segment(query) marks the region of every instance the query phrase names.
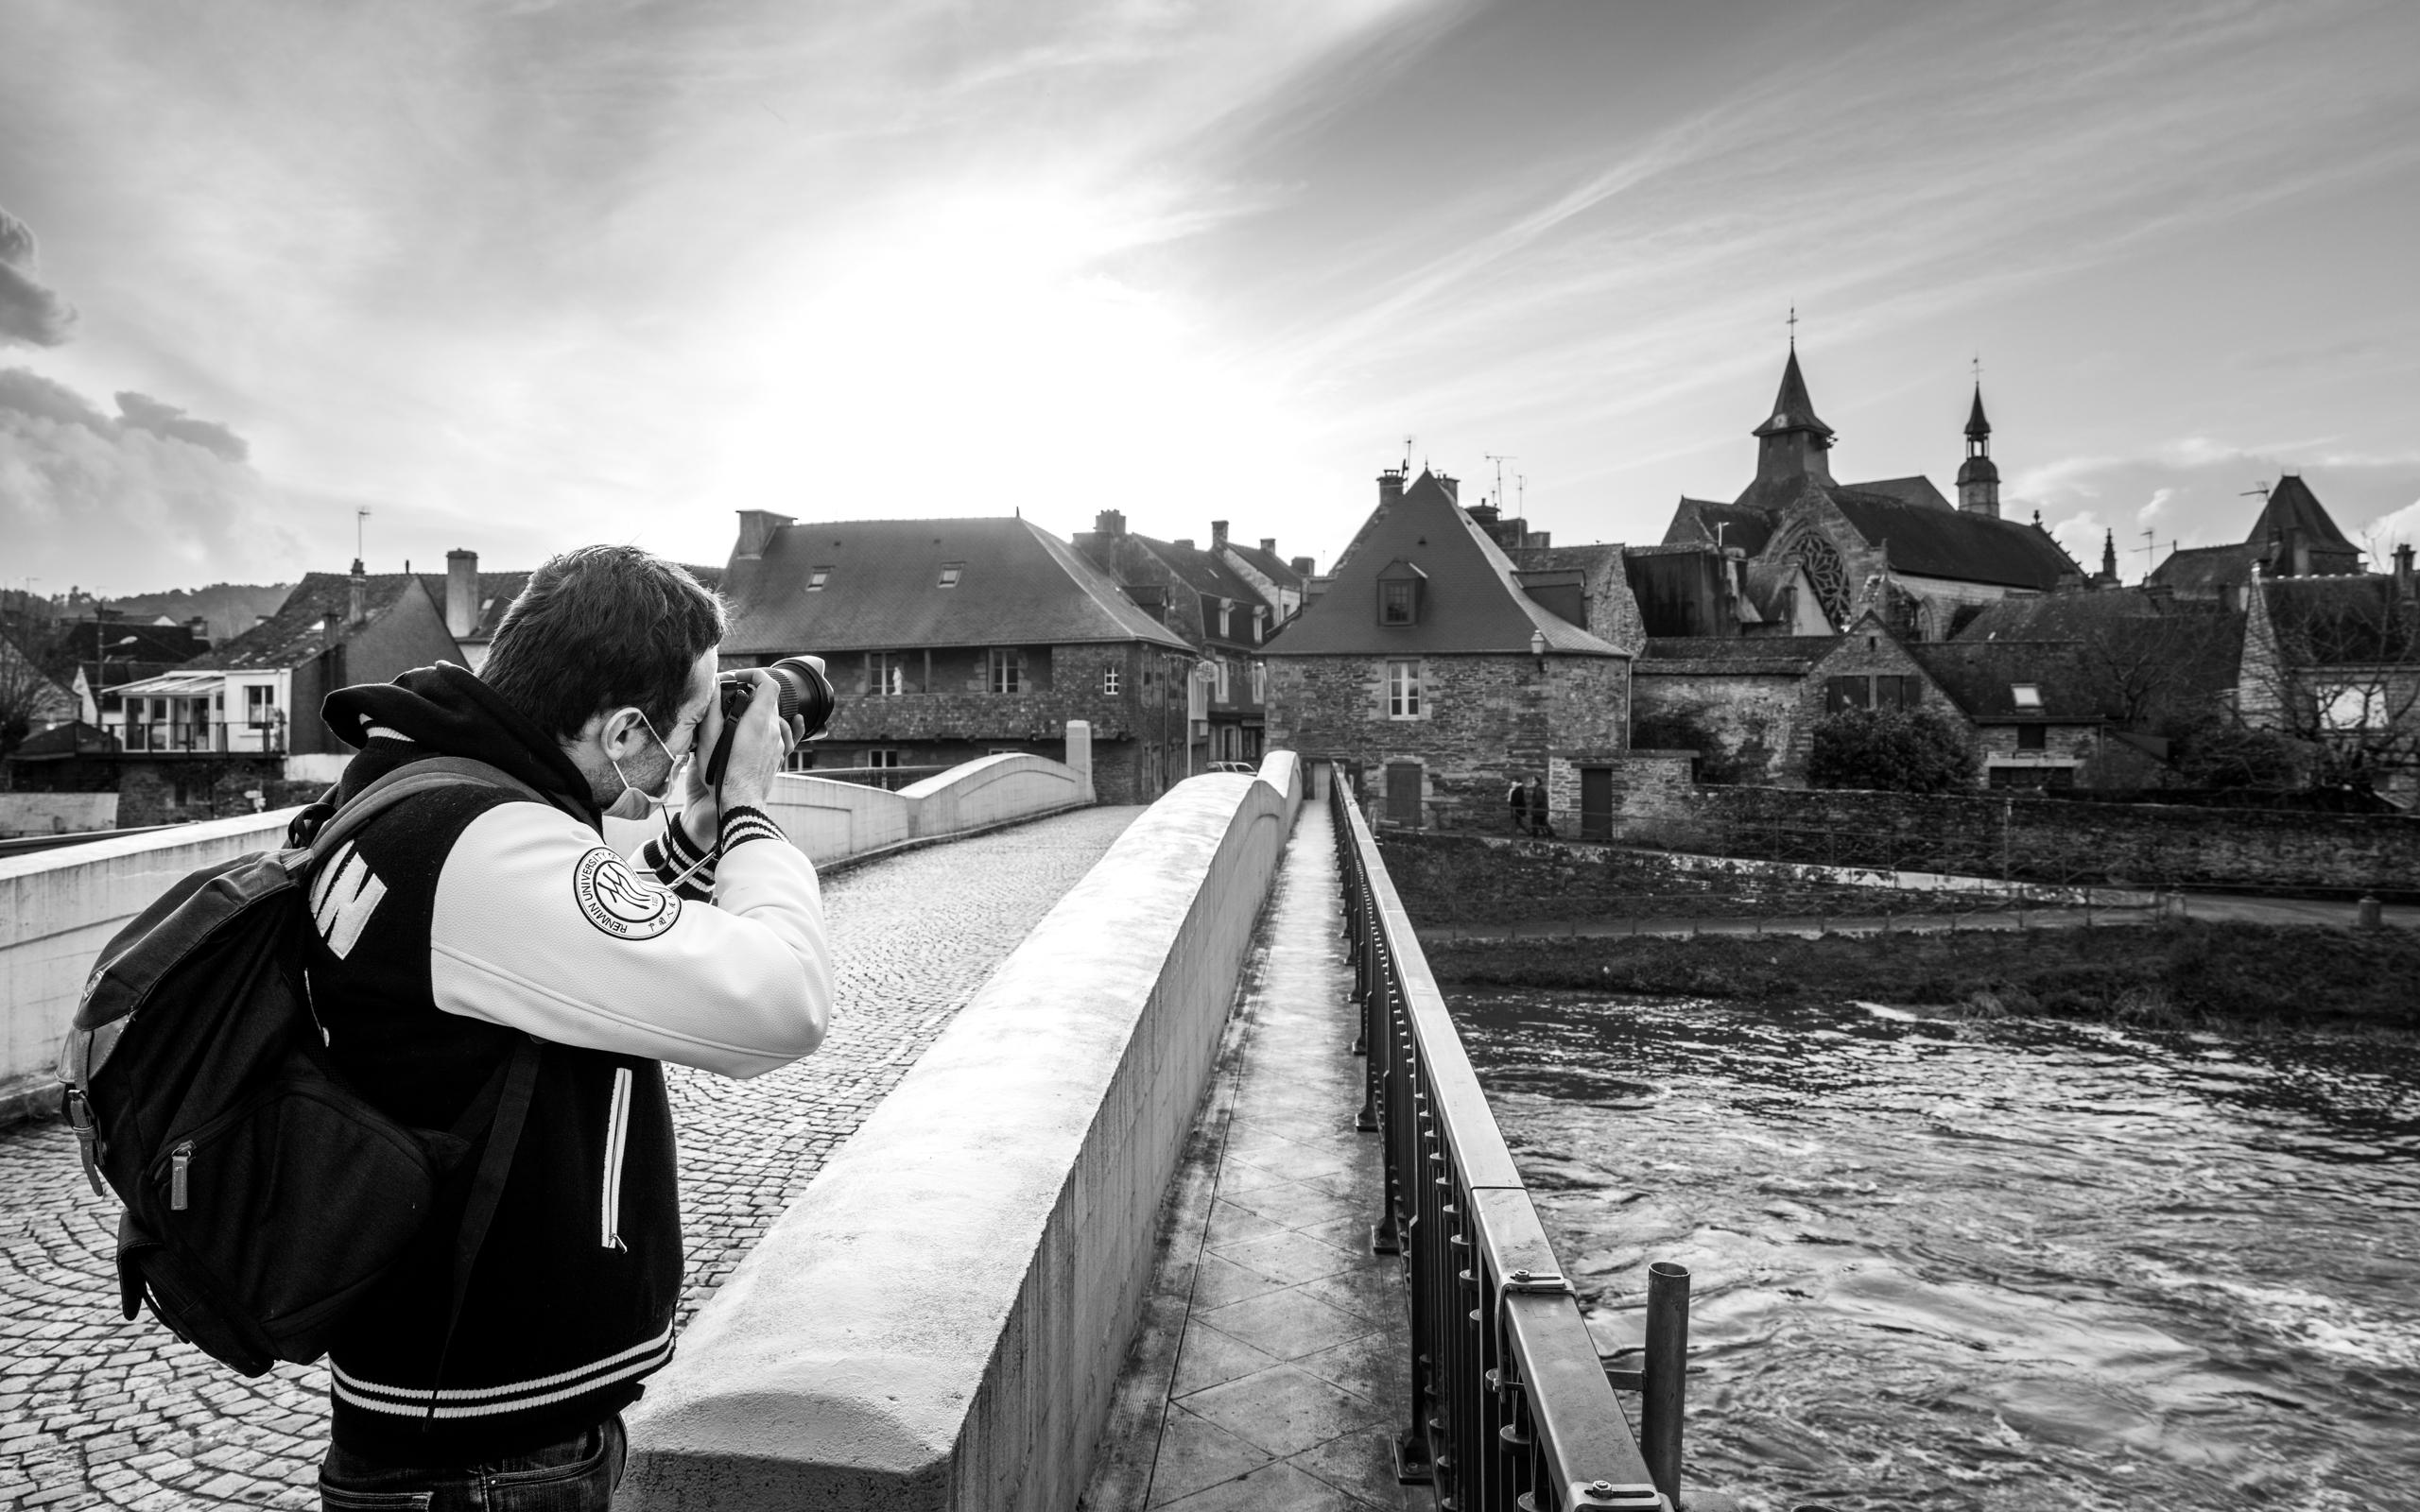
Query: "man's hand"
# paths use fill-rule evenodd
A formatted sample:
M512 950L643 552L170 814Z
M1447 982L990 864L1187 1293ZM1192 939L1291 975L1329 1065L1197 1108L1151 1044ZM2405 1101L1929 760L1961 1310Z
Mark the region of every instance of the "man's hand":
M718 839L721 811L728 806L751 806L764 810L769 799L771 782L797 743L790 725L779 713L780 688L770 674L761 669L744 669L734 674L752 685L752 700L740 719L718 795L708 785L706 772L724 729L719 688L700 725L684 777L683 823L685 833L700 851L711 851Z

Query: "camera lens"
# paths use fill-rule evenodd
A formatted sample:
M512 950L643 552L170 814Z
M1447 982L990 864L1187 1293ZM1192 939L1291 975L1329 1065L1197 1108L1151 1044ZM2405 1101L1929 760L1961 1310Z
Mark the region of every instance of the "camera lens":
M780 659L766 669L774 679L779 690L779 711L786 719L800 720L801 740L813 739L821 733L836 707L835 691L820 657L795 656Z

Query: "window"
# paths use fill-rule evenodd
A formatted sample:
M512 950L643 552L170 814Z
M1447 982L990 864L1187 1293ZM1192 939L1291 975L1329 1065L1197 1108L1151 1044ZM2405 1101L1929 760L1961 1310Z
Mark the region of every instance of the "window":
M1219 702L1229 701L1230 693L1229 675L1229 663L1223 659L1217 659L1213 661L1214 674L1214 698Z
M907 673L907 654L897 652L872 652L867 655L867 696L876 697L900 697L908 691Z
M1835 677L1825 680L1825 713L1829 714L1852 709L1861 710L1870 707L1870 679L1860 677Z
M1917 678L1910 676L1877 676L1875 679L1875 708L1912 709L1919 706L1921 699L1921 684Z
M2047 727L2036 723L2018 727L2016 733L2016 749L2023 751L2042 751L2046 749Z
M1267 702L1266 688L1266 664L1255 661L1251 667L1251 698L1253 703L1263 703Z
M1265 607L1255 606L1253 611L1251 633L1253 643L1256 644L1264 641L1267 633L1267 610Z
M901 749L893 747L869 748L865 753L863 764L867 767L886 769L894 769L903 765Z
M2012 685L2012 696L2015 708L2021 711L2039 712L2043 706L2038 685L2018 683Z
M994 694L1012 695L1027 692L1025 654L1021 648L993 648L989 654L989 691Z
M830 565L816 566L811 570L804 587L805 592L819 592L823 590L832 571Z
M1388 662L1386 678L1388 715L1392 718L1418 718L1421 714L1421 663L1415 660L1392 660Z
M1380 582L1380 624L1393 626L1415 624L1417 583L1408 578Z
M1120 694L1122 680L1121 668L1115 664L1110 664L1103 668L1100 690L1102 695L1108 696L1115 696Z
M942 588L953 588L958 586L961 576L963 566L962 562L943 564L940 572L938 586Z
M246 724L254 729L266 728L272 723L275 712L274 686L255 684L245 688Z

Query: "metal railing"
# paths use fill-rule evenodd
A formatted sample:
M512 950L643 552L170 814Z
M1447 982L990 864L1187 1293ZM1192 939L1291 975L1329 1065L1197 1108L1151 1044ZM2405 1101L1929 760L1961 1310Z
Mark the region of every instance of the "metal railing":
M1411 1399L1409 1424L1395 1441L1400 1476L1433 1479L1437 1506L1469 1512L1578 1512L1590 1508L1671 1511L1678 1485L1659 1488L1621 1411L1591 1334L1499 1129L1348 782L1338 772L1329 790L1362 1025L1356 1050L1368 1057L1361 1128L1378 1132L1384 1146L1385 1209L1373 1235L1375 1248L1402 1255L1410 1301ZM1671 1435L1668 1462L1678 1467L1678 1396L1653 1426ZM1667 1384L1677 1394L1680 1371L1671 1368Z

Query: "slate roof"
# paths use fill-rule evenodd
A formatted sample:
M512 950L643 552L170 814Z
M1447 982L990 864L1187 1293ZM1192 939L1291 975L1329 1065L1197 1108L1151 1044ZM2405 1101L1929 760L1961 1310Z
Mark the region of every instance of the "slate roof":
M2243 610L2225 609L2213 600L2180 598L2164 603L2137 589L2072 590L2038 597L2005 598L1986 606L1951 638L1951 644L2061 642L2092 648L2095 667L2167 665L2174 691L2183 696L2213 696L2236 686L2247 620Z
M1975 386L1973 402L1964 433L1967 438L1974 439L1987 438L1991 433L1991 426L1986 417L1979 382Z
M1565 620L1521 591L1509 558L1458 505L1434 475L1424 471L1393 506L1373 513L1325 591L1266 643L1271 656L1529 653L1532 632L1543 634L1549 649L1568 654L1622 657L1628 654ZM1376 579L1397 561L1409 562L1426 575L1418 621L1409 626L1380 626L1376 613Z
M1760 555L1772 539L1775 517L1771 511L1749 506L1683 497L1664 539L1664 545L1716 544L1718 524L1722 526L1720 544L1741 547L1751 558Z
M182 624L167 626L121 619L72 621L65 628L61 654L81 664L109 661L130 662L174 666L188 661L209 649Z
M1257 547L1230 541L1227 548L1281 588L1301 588L1305 578L1284 558Z
M1971 720L1999 723L2056 723L2099 722L2111 714L2101 689L2104 679L2081 644L2071 641L1962 641L1908 644L1903 647ZM2033 684L2042 701L2040 709L2019 709L2013 691L2016 684Z
M184 666L192 670L263 670L293 668L389 612L406 593L426 592L418 574L367 575L364 619L358 624L344 624L332 643L322 627L331 613L342 620L350 613L351 578L347 574L307 573L272 616Z
M1215 553L1184 542L1167 541L1136 534L1132 537L1152 551L1187 587L1200 593L1235 600L1246 606L1264 603L1257 590Z
M532 573L527 570L511 572L477 572L478 612L472 632L465 639L476 641L491 640L505 612L526 586ZM447 577L445 574L419 574L424 587L442 617L446 602ZM719 576L719 569L686 568L694 575L709 570Z
M2303 541L2315 550L2354 552L2360 549L2343 536L2330 516L2298 474L2282 474L2271 490L2264 507L2244 544L2259 547L2280 540L2289 528L2297 531Z
M1068 544L1019 517L790 524L776 529L758 558L734 558L724 571L722 591L732 611L727 651L751 654L1139 641L1190 653L1190 645L1128 600L1113 580ZM823 590L805 592L812 568L833 569ZM944 564L962 564L956 587L938 586Z
M1858 483L1842 486L1846 492L1880 494L1910 505L1954 512L1954 507L1924 474ZM1835 495L1843 490L1836 488Z
M2147 576L2147 582L2171 588L2181 595L2215 598L2222 588L2243 585L2249 581L2252 564L2260 558L2258 549L2249 543L2178 549L2155 566Z
M1717 671L1746 675L1804 676L1841 644L1841 636L1756 637L1749 638L1664 637L1649 639L1634 670L1639 675L1671 674L1688 671Z
M1869 541L1884 541L1892 567L1900 573L2050 591L2063 576L2079 570L2045 531L2031 524L1908 503L1894 496L1834 488L1827 492L1848 521Z

